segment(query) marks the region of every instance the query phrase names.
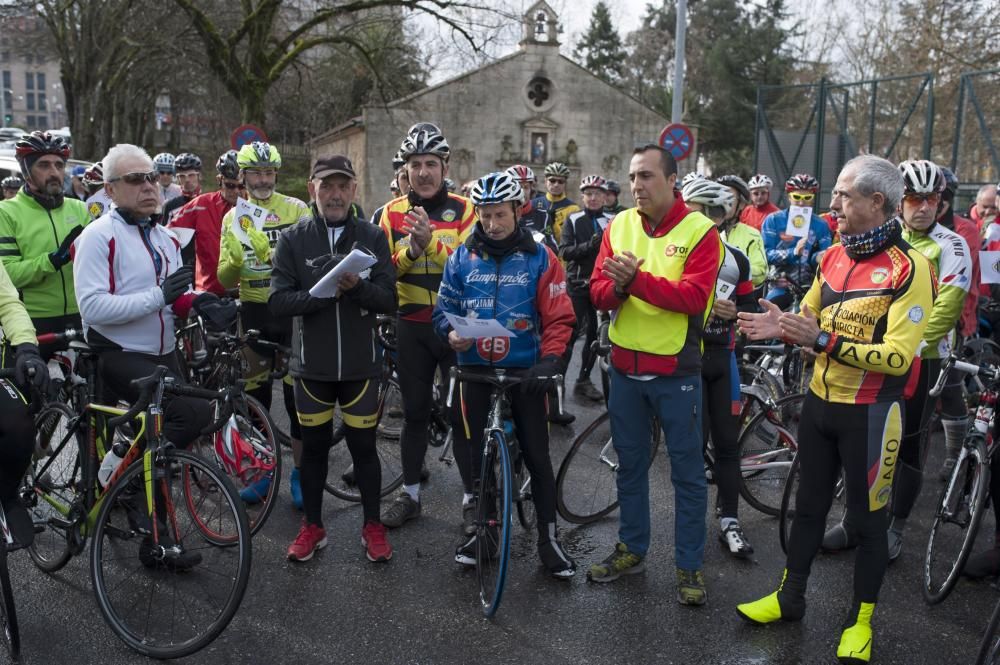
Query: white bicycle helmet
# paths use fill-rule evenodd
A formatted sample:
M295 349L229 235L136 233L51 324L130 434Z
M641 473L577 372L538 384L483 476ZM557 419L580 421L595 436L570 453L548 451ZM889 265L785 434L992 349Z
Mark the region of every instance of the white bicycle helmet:
M732 214L735 207L736 199L735 195L729 187L721 183L702 178L690 181L682 188L682 196L685 202L696 203L709 207L721 207L727 217Z
M704 175L698 172L690 172L684 176L681 182L682 188L686 187L689 184L694 181L701 179L705 179Z
M517 179L505 172L495 172L486 175L477 180L471 189L470 198L474 206L479 206L507 202L513 202L519 204L523 201L523 191Z
M773 182L770 177L764 174L757 174L750 178L747 184L750 190L761 188L769 189L773 186Z
M928 194L945 191L945 179L940 167L928 160L908 160L900 163L899 168L904 180L904 191L908 193Z
M156 155L153 160L157 172L162 173L175 173L175 158L173 154L164 152Z
M607 191L607 184L605 179L599 175L589 175L584 177L581 181L579 189L582 193L586 189L595 188L603 191Z
M419 130L414 133L408 134L402 143L398 154L405 161L414 155L428 154L436 156L447 162L450 155L450 147L444 136L436 132L425 130Z

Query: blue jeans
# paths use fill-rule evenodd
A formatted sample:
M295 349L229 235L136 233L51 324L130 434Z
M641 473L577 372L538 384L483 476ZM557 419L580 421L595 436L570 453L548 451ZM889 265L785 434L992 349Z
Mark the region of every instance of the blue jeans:
M652 436L652 417L657 417L663 429L671 467L671 479L674 489L675 521L675 555L677 567L690 570L701 569L706 537L707 484L704 473L701 426L702 389L700 376L660 377L645 381L629 378L612 367L609 408L613 441L620 465L617 476L617 486L620 509L619 539L631 552L645 557L650 543L650 519L648 471Z

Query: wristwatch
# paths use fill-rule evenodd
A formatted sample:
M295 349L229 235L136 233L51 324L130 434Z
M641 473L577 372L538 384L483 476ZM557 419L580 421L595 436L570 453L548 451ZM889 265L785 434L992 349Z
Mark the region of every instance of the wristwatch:
M820 331L815 340L813 346L813 350L818 353L825 353L832 339L832 333L825 331Z

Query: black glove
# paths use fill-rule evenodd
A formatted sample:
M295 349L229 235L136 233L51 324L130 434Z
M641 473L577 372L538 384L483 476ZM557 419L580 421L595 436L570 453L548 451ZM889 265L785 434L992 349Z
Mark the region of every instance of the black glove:
M189 266L182 266L165 278L160 287L163 293L165 304L169 305L173 303L191 287L193 276L193 268Z
M589 247L592 249L598 249L602 243L603 232L599 231L594 233L591 237L589 241Z
M325 275L329 272L346 257L346 254L327 254L305 262L311 268L314 276L318 279Z
M560 373L560 368L561 362L559 357L555 356L546 356L533 366L527 370L527 375L528 379L522 383L525 392L532 394L542 394L548 391L551 385L551 381L550 377Z
M47 366L40 356L37 345L26 343L18 346L15 355L15 382L22 387L34 386L40 392L44 394L49 381L49 374Z
M70 251L70 247L83 230L83 226L77 225L66 236L56 250L48 255L51 263L57 271L71 260Z

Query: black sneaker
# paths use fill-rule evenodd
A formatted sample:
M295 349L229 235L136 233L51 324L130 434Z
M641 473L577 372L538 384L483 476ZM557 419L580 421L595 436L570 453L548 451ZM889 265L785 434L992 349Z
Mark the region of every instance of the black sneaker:
M383 515L381 521L383 525L389 528L398 528L408 521L417 518L421 512L421 505L419 501L412 498L406 491L400 493Z
M576 382L573 389L573 394L595 402L604 402L604 394L588 379L584 379Z
M547 418L550 423L558 425L567 426L571 424L575 421L575 415L564 412L560 413L552 412L548 414Z
M188 551L174 541L168 530L165 526L159 530L159 544L154 544L152 535L145 536L140 543L139 550L139 560L148 568L162 567L173 572L187 572L202 562L201 553Z
M466 566L475 566L478 543L478 535L473 535L456 548L455 559L456 562ZM496 557L496 546L499 540L499 531L495 528L489 528L490 538L494 544L493 549L487 553L491 559Z
M542 563L548 571L550 575L558 579L568 579L574 576L576 571L576 564L574 560L567 555L558 541L547 540L538 544L538 552Z

